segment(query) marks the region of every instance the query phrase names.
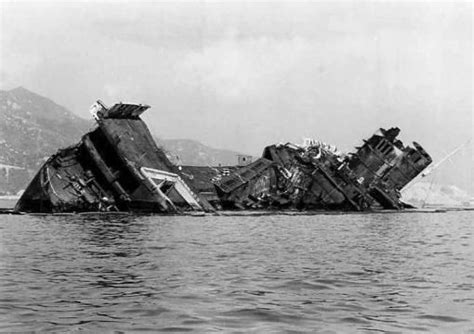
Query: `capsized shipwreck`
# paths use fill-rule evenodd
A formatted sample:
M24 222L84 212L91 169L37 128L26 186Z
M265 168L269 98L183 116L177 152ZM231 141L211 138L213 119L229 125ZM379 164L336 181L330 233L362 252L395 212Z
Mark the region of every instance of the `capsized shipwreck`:
M286 144L272 145L264 148L262 157L246 165L210 167L198 166L180 166L172 164L163 150L156 145L146 125L140 116L149 106L137 104L116 104L109 108L98 100L92 109L98 127L84 135L78 144L58 151L45 162L18 201L15 210L19 212L43 212L47 213L105 211L125 211L143 213L165 213L176 214L192 211L214 212L218 210L331 210L364 211L376 209L390 209L401 210L407 206L400 199L400 190L426 168L433 161L420 145L414 142L412 146L405 146L398 138L399 128L380 129L352 153L342 154L332 146L309 139L304 145Z
M214 209L197 195L180 176L177 167L170 162L163 151L157 147L146 125L139 116L150 107L146 105L126 104L120 103L108 108L99 100L92 108L92 112L98 124L97 128L83 136L80 142L76 145L60 150L46 161L29 185L17 203L15 210L22 212L73 212L98 211L168 212L172 213L184 210L193 210L208 211Z

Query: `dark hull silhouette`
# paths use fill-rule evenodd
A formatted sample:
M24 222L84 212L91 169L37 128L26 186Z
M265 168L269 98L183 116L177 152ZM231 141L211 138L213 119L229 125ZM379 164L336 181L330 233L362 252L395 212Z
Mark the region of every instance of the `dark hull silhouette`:
M18 201L15 210L19 212L47 212L122 211L164 213L182 213L188 211L201 211L210 212L222 209L239 210L265 209L284 210L345 210L362 211L374 209L403 209L406 205L400 201L400 190L429 165L433 161L419 144L413 142L413 147L405 146L397 138L399 128L381 129L353 153L343 155L330 146L316 141L308 141L305 145L283 144L265 147L261 158L245 166L215 167L177 166L172 164L163 150L156 145L146 125L140 116L149 106L119 103L108 109L99 100L92 110L98 125L96 129L84 135L78 144L59 151L46 161Z

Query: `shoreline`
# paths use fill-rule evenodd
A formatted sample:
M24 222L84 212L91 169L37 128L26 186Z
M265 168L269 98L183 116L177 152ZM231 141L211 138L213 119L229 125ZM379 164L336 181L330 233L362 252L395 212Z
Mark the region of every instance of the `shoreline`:
M148 214L118 211L116 212L88 212L66 213L34 213L16 212L11 208L4 208L0 207L0 215L4 214L32 216L118 216L166 216L175 217L179 216L186 217L248 217L275 216L307 216L330 215L359 215L382 214L399 214L422 213L441 213L463 211L474 211L474 207L468 207L462 206L458 207L448 206L441 206L437 207L398 210L376 210L360 212L354 211L294 211L289 210L287 211L270 210L254 211L218 211L214 213L196 212L188 212L180 214L172 214L154 213Z

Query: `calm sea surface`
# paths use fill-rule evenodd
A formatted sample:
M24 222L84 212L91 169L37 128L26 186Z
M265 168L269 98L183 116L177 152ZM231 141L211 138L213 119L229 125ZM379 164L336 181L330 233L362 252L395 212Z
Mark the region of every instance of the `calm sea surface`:
M219 217L101 216L0 216L0 332L50 331L61 332L234 332L238 333L297 332L402 332L425 332L474 333L474 212L327 215L301 216Z

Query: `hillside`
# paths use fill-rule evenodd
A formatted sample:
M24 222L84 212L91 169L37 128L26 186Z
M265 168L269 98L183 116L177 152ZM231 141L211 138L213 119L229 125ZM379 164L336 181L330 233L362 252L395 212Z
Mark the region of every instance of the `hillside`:
M176 164L190 165L195 166L216 166L220 165L224 166L235 165L237 164L237 157L240 153L234 151L212 148L194 140L184 139L167 139L155 138L155 140L160 147L164 148L167 153L169 159Z
M49 99L34 93L24 88L20 87L9 91L0 91L0 163L36 170L44 160L59 149L77 142L83 133L93 125L91 121L85 120L76 116L65 108L58 105Z
M465 205L471 201L471 196L465 191L453 185L430 184L429 182L419 182L403 191L402 189L402 200L418 207L421 207L425 205L444 206L460 206Z

